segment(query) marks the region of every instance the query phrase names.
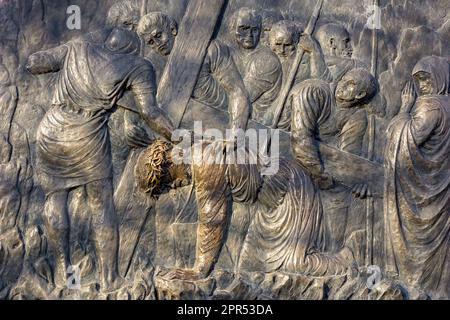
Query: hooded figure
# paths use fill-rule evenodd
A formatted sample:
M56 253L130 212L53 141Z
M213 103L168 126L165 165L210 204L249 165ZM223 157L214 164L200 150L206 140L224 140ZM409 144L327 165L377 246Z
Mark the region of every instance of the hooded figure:
M420 96L414 104L410 113L402 113L393 119L388 129L388 139L385 157L385 192L384 201L386 252L386 270L397 275L409 285L420 287L434 298L450 298L450 129L449 64L445 59L433 56L421 59L414 69L413 74Z

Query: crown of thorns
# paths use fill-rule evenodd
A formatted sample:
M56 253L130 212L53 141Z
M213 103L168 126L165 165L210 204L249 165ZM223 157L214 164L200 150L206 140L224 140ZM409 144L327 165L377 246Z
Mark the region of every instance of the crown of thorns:
M173 147L170 143L161 140L157 140L149 146L142 154L138 162L138 177L140 186L144 191L152 196L159 195L163 187L165 179L169 173L169 169L173 165L171 157L171 151Z

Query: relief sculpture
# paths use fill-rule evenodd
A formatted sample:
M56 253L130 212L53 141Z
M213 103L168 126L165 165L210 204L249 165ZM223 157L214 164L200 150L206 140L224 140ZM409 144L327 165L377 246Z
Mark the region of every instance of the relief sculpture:
M365 1L357 5L353 1L319 0L302 1L198 0L102 0L97 3L85 1L70 17L63 1L4 0L0 7L0 299L121 299L134 300L191 299L371 300L412 299L450 299L450 43L448 1L435 0L442 15L430 10L431 1ZM366 15L369 5L378 17Z

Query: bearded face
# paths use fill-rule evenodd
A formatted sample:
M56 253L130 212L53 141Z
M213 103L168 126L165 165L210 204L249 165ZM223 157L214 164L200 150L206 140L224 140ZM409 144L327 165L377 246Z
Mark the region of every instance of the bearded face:
M172 154L173 146L169 143L157 139L153 144L149 146L146 150L141 153L137 162L135 174L137 177L140 188L151 196L156 197L171 188L176 188L186 186L190 183L190 171L188 166L182 163L176 165L172 160Z

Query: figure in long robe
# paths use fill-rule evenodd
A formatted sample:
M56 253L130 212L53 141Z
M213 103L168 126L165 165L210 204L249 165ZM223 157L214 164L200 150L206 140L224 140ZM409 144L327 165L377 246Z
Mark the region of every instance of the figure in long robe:
M417 286L435 298L450 298L450 126L450 73L448 60L440 57L430 56L419 61L412 72L419 96L414 104L414 90L411 84L403 91L403 104L400 114L393 119L388 128L387 147L385 155L385 189L384 200L386 255L386 268L389 273L397 274L401 280L412 286Z

